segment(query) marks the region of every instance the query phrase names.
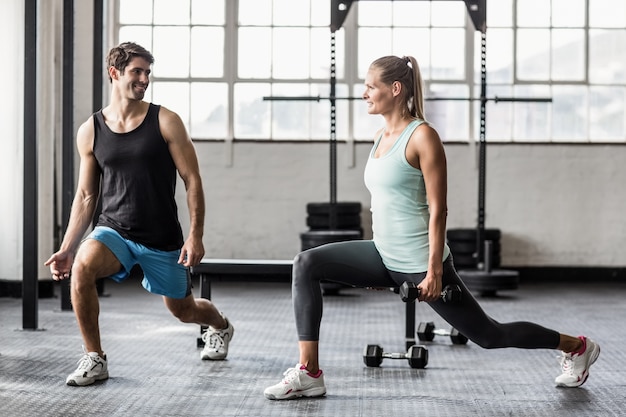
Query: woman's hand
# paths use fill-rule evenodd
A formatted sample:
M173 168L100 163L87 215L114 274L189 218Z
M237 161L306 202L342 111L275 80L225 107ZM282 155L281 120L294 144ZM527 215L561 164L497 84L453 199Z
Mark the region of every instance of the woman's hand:
M441 297L442 289L442 285L441 274L438 278L433 274L428 271L427 275L418 286L420 291L418 299L420 301L431 302L435 301Z

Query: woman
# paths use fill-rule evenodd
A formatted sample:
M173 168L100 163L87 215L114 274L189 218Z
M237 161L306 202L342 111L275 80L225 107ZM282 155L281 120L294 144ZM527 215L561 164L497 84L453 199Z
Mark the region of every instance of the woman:
M422 77L414 57L385 56L374 61L368 70L363 97L367 103L369 114L381 114L385 120L385 126L378 132L365 169L364 179L371 196L373 240L360 240L328 244L302 252L294 259L292 291L300 354L299 364L285 372L282 382L265 389L266 398L276 400L325 395L324 375L318 363L319 333L322 314L321 278L359 287L397 287L406 281L416 283L420 291L419 301L427 302L438 314L461 333L483 348L501 348L505 347L558 349L563 352L561 362L562 374L555 379L556 386L575 387L582 385L587 379L590 365L598 359L600 346L589 338L565 335L529 322L500 323L487 316L457 274L445 238L447 207L447 173L445 152L438 134L424 119ZM457 284L463 292L460 303L445 303L441 298L442 287Z

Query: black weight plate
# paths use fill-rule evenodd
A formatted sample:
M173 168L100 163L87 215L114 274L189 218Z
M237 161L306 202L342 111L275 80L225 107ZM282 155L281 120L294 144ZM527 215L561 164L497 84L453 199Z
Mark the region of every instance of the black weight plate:
M474 228L461 228L457 229L448 229L446 235L448 240L452 241L467 240L476 240L476 236L477 230ZM501 233L500 229L485 229L485 240L499 241L501 237Z
M512 290L518 288L519 280L519 272L512 270L494 269L490 272L479 270L458 270L459 275L465 284L471 291L475 291L488 293L500 290Z
M335 205L336 213L341 214L360 214L362 206L360 202L336 202ZM307 214L324 214L328 215L330 211L330 203L316 203L312 202L307 204Z

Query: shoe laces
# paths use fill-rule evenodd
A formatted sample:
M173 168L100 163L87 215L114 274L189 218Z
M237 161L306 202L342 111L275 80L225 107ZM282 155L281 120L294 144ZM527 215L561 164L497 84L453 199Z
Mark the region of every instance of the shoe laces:
M94 358L87 353L84 353L82 357L78 360L78 369L81 370L91 370L95 363Z
M224 341L222 336L219 331L215 331L207 330L202 336L202 340L212 349L217 351L224 346Z
M283 374L284 378L283 379L283 383L286 384L290 384L297 380L299 381L299 377L301 372L301 370L295 367L286 370Z
M560 361L561 367L563 374L568 374L573 375L574 371L574 362L572 354L567 353L563 353L561 357L560 356Z

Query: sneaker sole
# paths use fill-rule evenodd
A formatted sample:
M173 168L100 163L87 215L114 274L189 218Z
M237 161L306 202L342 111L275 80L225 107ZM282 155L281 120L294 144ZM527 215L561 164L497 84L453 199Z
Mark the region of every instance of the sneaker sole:
M272 394L265 393L265 398L272 400L288 400L300 398L305 397L310 398L321 397L326 394L326 388L312 388L312 389L301 391L296 391L292 392L287 395L282 397L278 397Z
M108 371L106 374L102 374L88 379L85 379L83 383L79 383L74 379L69 379L66 381L66 385L71 386L87 386L92 384L96 382L97 381L105 380L109 378L109 376Z
M579 383L569 384L570 385L563 383L557 384L557 387L572 388L574 388L582 386L587 380L589 376L589 370L591 366L592 365L596 362L599 356L600 352L600 346L596 344L597 349L595 351L591 359L587 365L587 368L583 376L583 377Z

